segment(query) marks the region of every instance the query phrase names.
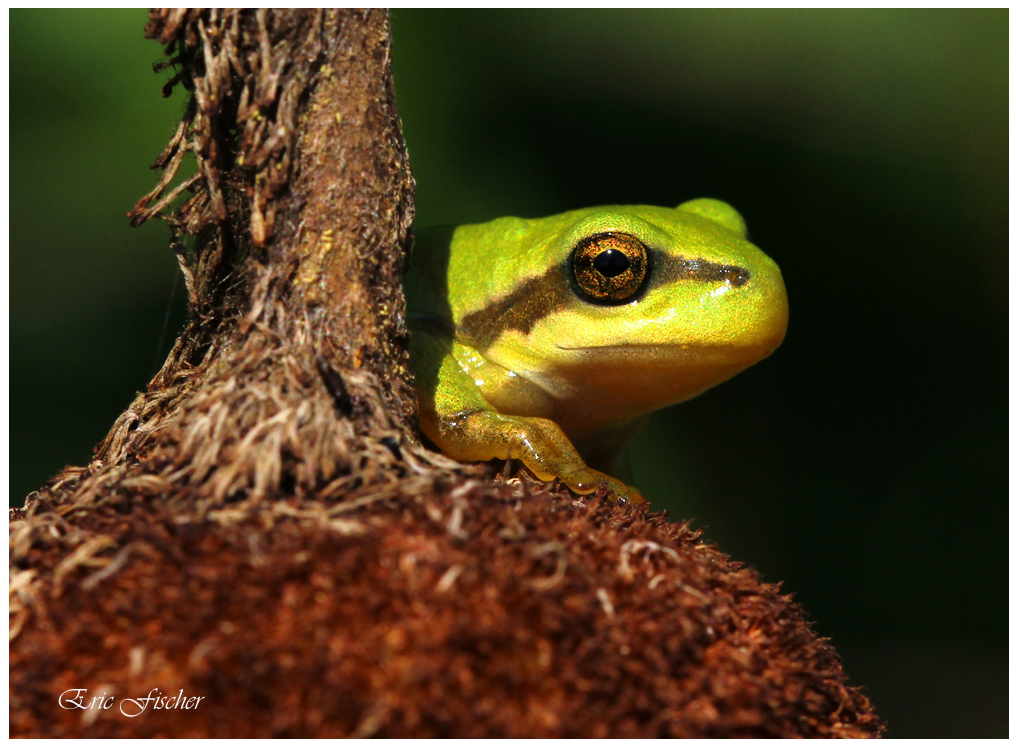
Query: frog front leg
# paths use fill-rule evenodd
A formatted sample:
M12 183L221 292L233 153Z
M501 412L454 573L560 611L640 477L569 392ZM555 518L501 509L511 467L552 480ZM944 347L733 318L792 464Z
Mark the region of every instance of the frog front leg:
M494 459L518 459L539 479L546 481L557 478L578 494L590 494L603 484L612 498L641 502L642 496L618 480L588 467L556 422L545 418L503 414L484 398L475 380L452 354L456 344L447 336L424 329L412 328L410 349L416 381L421 431L447 455L459 461L481 461Z

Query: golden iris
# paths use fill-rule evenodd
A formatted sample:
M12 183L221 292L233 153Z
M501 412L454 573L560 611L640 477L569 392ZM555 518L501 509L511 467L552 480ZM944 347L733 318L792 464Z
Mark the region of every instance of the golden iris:
M572 252L571 263L573 277L580 291L587 297L597 303L624 303L638 293L646 278L648 270L648 253L646 247L636 238L630 234L609 232L595 235L581 241Z

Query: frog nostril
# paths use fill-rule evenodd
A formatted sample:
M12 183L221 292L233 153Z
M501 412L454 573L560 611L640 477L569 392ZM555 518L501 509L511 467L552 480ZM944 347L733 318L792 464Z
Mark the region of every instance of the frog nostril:
M720 270L720 277L725 280L732 286L736 288L745 285L750 279L750 273L744 268L733 266L723 266Z

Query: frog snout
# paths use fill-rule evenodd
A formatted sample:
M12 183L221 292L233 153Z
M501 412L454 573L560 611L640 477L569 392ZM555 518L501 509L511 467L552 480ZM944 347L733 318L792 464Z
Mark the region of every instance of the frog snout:
M764 273L756 276L752 283L758 287L756 302L757 312L756 327L759 340L766 343L770 350L775 349L783 340L788 326L789 312L787 293L781 273L777 265L771 260Z

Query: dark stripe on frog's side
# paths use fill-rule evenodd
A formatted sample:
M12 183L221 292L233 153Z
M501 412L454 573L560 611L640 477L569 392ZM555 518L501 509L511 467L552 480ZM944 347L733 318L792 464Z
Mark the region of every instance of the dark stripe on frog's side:
M513 330L528 335L537 322L552 313L563 309L577 298L566 263L549 268L543 275L529 279L512 291L481 309L466 314L455 335L463 342L482 351L496 341L502 333ZM649 283L637 298L656 287L683 280L698 282L726 282L735 288L740 288L750 280L750 272L742 267L721 264L702 259L688 259L650 250Z
M455 334L462 342L482 350L496 341L502 332L513 330L528 335L535 324L549 314L562 309L574 298L564 265L558 265L548 269L544 274L527 280L510 292L482 309L466 314Z

